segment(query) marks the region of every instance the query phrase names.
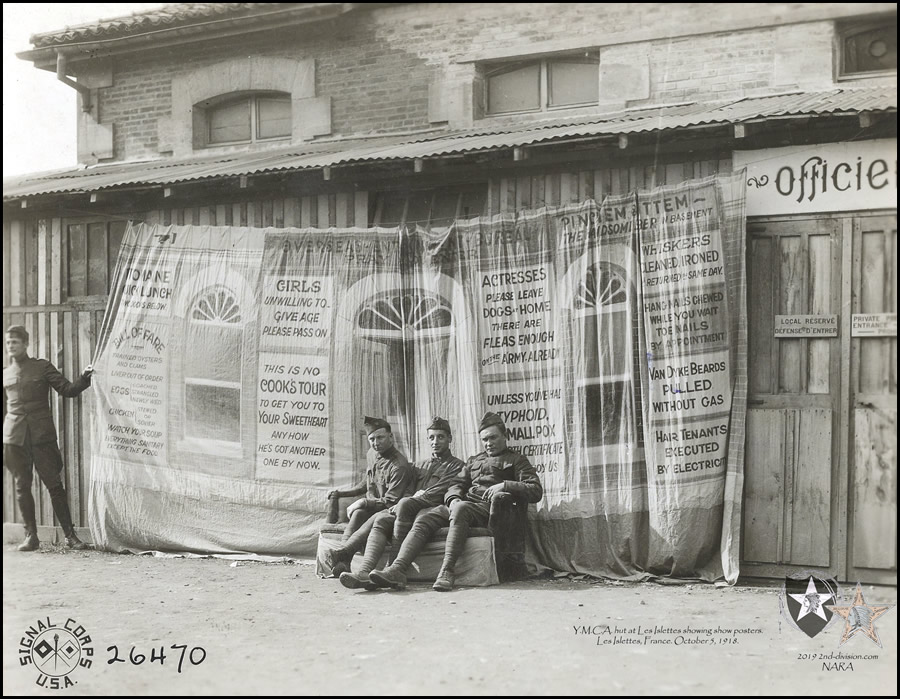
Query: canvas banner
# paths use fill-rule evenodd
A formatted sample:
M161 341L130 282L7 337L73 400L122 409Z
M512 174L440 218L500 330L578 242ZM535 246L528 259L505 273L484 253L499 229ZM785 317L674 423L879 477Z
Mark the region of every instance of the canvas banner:
M347 487L363 479L367 444L362 418L370 414L390 421L398 448L413 461L428 456L426 428L436 414L451 421L454 453L462 459L480 452L477 425L484 411L500 413L508 428L510 446L530 459L544 485L544 498L532 508L529 552L534 562L557 569L637 580L658 575L736 580L746 394L746 346L743 178L738 174L560 207L458 221L443 229L276 229L134 226L126 233L96 359L94 438L90 522L96 541L112 548L312 554L330 489Z

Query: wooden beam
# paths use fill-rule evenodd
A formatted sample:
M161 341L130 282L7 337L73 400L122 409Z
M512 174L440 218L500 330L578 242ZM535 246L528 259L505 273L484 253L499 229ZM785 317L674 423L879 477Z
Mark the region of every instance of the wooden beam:
M330 166L326 166L322 168L323 178L326 181L330 181L332 176L332 171Z
M746 137L748 133L747 126L741 123L737 123L739 124L734 124L734 137L737 139L741 139Z
M874 115L870 112L860 112L859 115L859 123L861 128L868 128L874 124Z
M625 134L618 134L618 145L619 149L626 149L628 146L628 136Z
M97 203L99 199L99 194L95 192L90 194L90 203Z
M513 157L514 161L522 161L527 160L530 156L530 152L528 148L524 147L515 147L513 151Z
M169 198L171 197L173 193L173 189L170 187L164 187L163 190L163 197L165 198Z
M424 168L424 158L414 158L414 172L419 173L423 172Z
M246 189L249 187L250 181L249 177L246 175L241 175L239 179L239 187L242 189Z
M28 206L27 200L23 199L20 204L22 209L26 209Z

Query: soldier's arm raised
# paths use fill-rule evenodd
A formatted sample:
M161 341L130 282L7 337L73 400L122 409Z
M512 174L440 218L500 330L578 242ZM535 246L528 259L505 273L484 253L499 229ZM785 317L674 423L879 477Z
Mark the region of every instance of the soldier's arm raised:
M68 381L49 361L45 363L43 377L56 392L65 397L76 397L91 385L91 377L92 371L86 371L73 382Z

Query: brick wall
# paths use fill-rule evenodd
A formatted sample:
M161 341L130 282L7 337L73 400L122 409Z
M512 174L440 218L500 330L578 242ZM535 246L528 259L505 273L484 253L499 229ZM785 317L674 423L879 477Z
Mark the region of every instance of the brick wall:
M157 157L167 149L159 140L158 120L171 116L171 77L238 56L265 56L315 60L316 96L331 98L331 136L434 128L429 118L429 85L440 84L449 105L446 118L452 126L472 126L472 81L477 75L477 60L600 46L602 63L640 66L649 73L649 94L604 95L604 102L623 106L738 97L800 87L819 87L831 85L833 25L830 17L850 12L848 6L805 3L728 5L727 12L715 12L724 6L705 4L572 4L414 3L352 13L342 19L272 33L122 57L115 60L113 86L100 89L99 123L114 124L114 160ZM857 5L859 13L882 9L882 4Z

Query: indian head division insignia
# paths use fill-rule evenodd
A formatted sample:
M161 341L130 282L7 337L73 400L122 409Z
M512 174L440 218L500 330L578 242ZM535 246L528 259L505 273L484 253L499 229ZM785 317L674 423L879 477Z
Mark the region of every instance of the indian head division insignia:
M855 597L851 605L845 606L829 605L828 610L841 617L845 622L840 642L838 647L842 646L858 633L867 637L879 647L883 647L874 625L875 620L891 610L895 605L872 606L866 603L859 583L857 583Z
M787 619L788 623L812 638L829 626L834 620L834 613L826 606L839 601L840 589L835 578L821 578L807 572L785 577L785 583L779 596L782 615Z

